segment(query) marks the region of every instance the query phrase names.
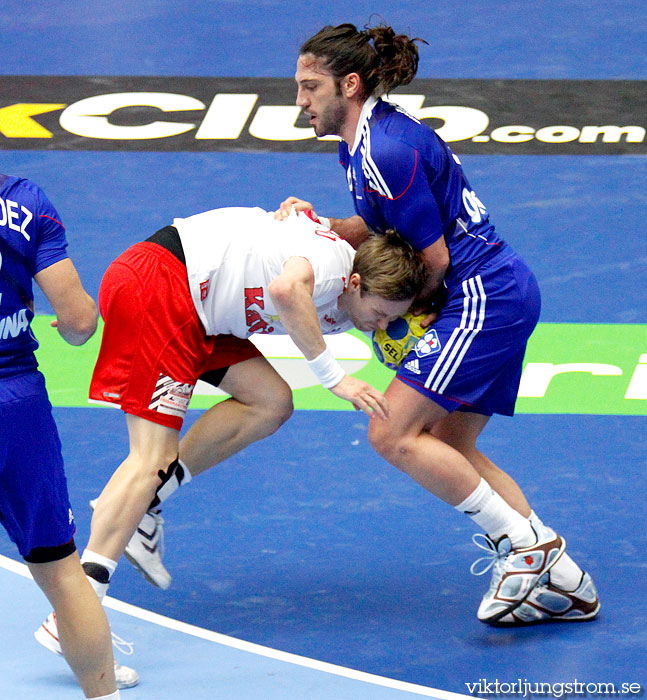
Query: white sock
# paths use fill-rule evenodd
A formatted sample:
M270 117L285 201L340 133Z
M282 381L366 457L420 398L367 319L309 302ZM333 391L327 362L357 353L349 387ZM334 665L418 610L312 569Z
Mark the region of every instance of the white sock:
M81 560L87 578L101 602L107 593L110 581L117 567L117 562L101 555L86 548L83 553Z
M495 543L506 534L509 538L513 547L518 548L532 545L537 539L529 521L505 502L500 495L495 492L485 480L482 478L477 488L461 503L455 507L459 511L469 515L475 523L484 530Z
M553 584L559 588L566 591L573 591L578 587L581 582L583 573L581 569L565 551L550 570L550 579ZM530 515L529 520L532 526L539 531L540 527L544 524L533 510Z
M119 700L120 696L120 694L119 690L116 690L115 692L109 695L100 696L96 696L90 700Z

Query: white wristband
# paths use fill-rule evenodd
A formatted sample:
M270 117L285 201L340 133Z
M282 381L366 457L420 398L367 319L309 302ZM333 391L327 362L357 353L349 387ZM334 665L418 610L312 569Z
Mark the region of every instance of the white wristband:
M342 380L345 375L344 371L333 355L328 347L319 356L312 360L307 360L307 363L319 380L323 387L329 389L335 386Z
M329 218L317 215L317 217L320 223L325 227L329 229L331 229L331 223Z

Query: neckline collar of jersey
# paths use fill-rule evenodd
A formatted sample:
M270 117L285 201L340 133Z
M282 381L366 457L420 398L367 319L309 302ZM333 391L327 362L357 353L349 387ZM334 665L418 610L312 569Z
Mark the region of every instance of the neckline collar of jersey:
M356 129L354 141L352 148L350 150L350 155L353 156L360 142L364 124L369 118L379 99L373 96L369 96L363 105Z

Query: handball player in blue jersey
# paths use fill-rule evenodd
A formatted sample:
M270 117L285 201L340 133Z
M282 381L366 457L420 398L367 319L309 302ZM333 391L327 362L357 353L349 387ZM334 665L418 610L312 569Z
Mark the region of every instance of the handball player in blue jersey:
M426 343L417 345L404 360L385 394L391 409L387 421L370 420L369 438L374 450L434 494L472 518L488 535L475 535L475 540L489 555L476 563L472 573L484 573L492 567L492 582L477 611L479 620L493 624L518 624L547 621L593 619L600 608L593 580L565 552L565 539L543 524L532 510L517 483L476 448L476 441L492 414L513 415L526 344L540 316L540 295L536 279L524 262L496 232L487 209L467 179L459 159L433 130L384 97L397 87L412 81L419 65L416 41L383 25L359 31L353 24L325 27L302 45L296 68L297 98L317 136L340 136L339 155L357 215L346 219L318 217L355 247L371 234L395 230L420 252L428 273L413 310L428 313ZM313 209L312 203L292 196L282 203L281 211Z
M60 442L43 376L39 371L34 353L38 345L30 327L34 314L32 279L39 285L57 316L52 324L64 340L73 345L82 345L94 334L97 323L97 306L84 290L76 270L67 253L65 230L56 211L40 188L29 180L0 174L0 521L17 547L35 580L55 609L61 639L50 639L48 645L63 654L74 672L86 696L93 698L118 698L109 625L105 613L83 571L74 542L75 527L64 473ZM136 680L135 672L127 668L132 680Z

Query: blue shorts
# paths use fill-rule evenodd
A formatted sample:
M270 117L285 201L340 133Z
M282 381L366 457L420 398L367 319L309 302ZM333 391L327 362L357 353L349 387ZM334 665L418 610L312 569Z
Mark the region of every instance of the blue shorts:
M541 304L539 288L534 275L519 257L506 251L502 256L495 256L472 277L449 290L445 306L429 330L405 358L396 377L451 412L461 410L487 415L495 413L511 416L514 412L527 341L534 329L539 318Z
M27 374L0 380L0 521L16 545L22 557L29 562L40 563L59 560L75 551L74 538L75 526L69 500L59 437L46 391L44 377L38 371Z

